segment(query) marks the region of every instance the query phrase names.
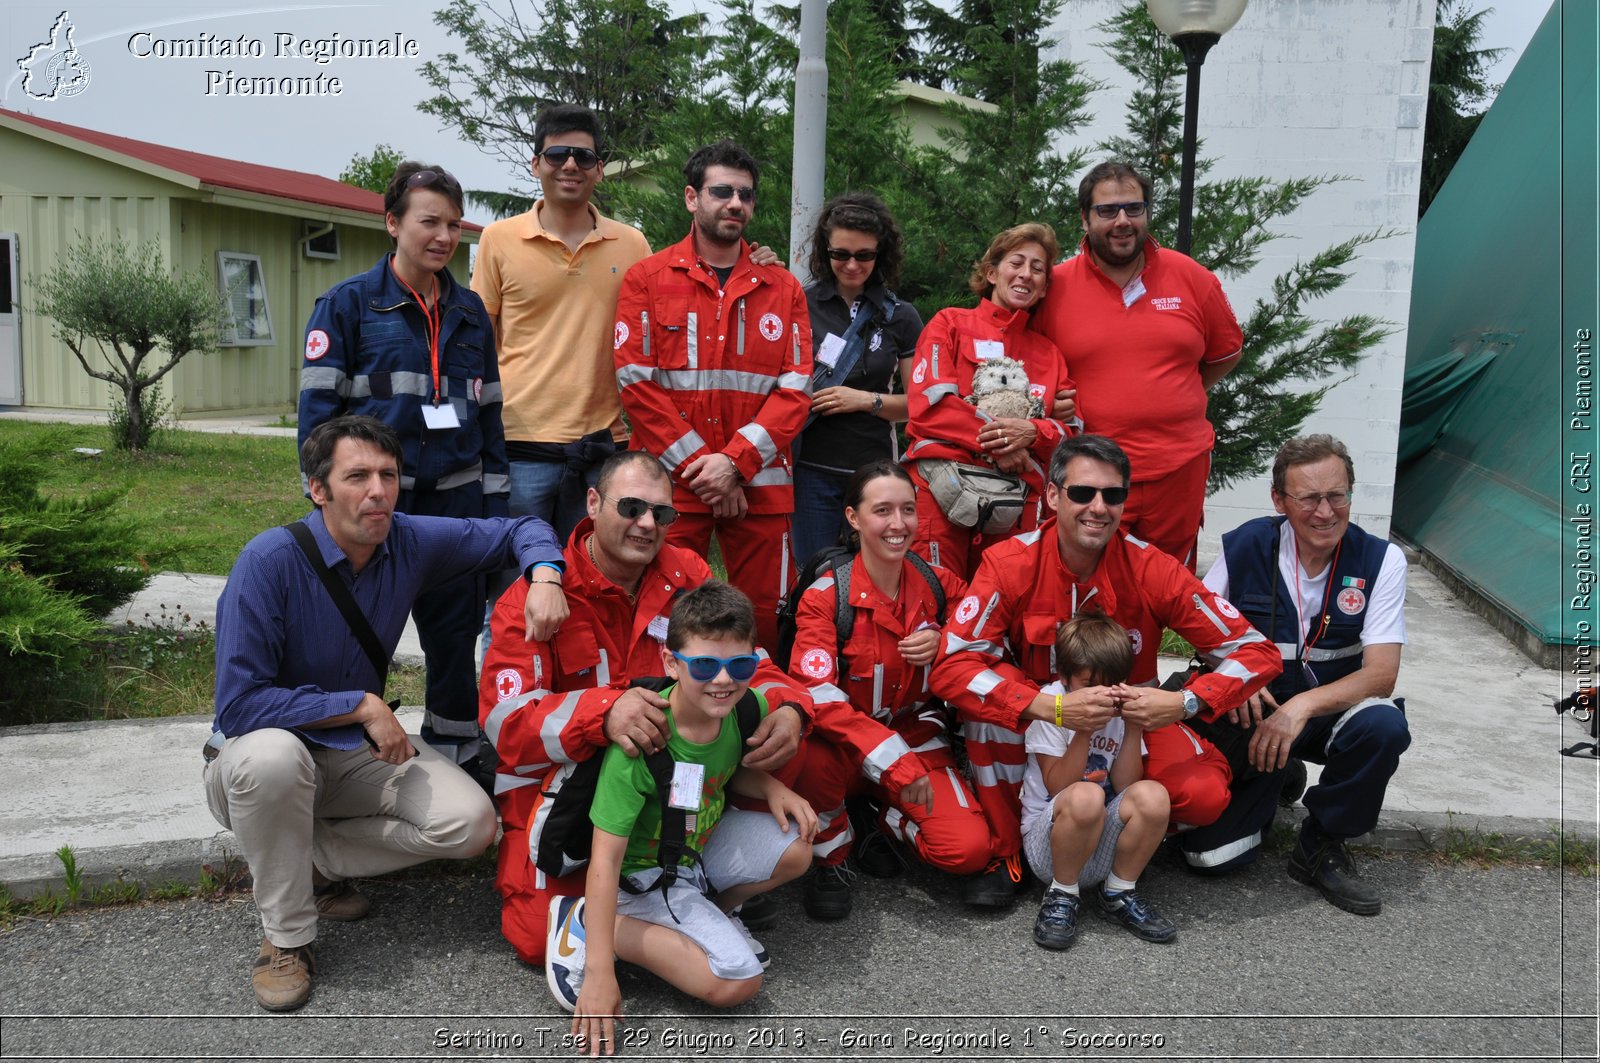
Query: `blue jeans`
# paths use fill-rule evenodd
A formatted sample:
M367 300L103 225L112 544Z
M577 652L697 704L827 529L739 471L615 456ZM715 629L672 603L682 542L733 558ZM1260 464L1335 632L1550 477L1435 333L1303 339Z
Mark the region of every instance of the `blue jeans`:
M568 466L563 462L511 461L510 466L510 515L514 517L531 515L540 517L552 526L559 542L563 547L575 526L588 514L582 501L575 505L560 506L560 488ZM598 476L598 465L586 477L587 484L593 487Z
M803 567L817 551L837 544L840 533L848 527L843 515L845 490L851 474L840 474L798 464L794 471L794 488L793 541L796 564Z

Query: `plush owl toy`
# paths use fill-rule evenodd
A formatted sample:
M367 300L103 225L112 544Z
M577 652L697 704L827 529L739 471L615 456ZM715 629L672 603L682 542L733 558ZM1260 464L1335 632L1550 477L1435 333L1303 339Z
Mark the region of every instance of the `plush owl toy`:
M984 361L974 373L971 394L964 399L993 418L1037 419L1045 415L1042 401L1031 396L1026 370L1020 362L1007 357L1000 357Z

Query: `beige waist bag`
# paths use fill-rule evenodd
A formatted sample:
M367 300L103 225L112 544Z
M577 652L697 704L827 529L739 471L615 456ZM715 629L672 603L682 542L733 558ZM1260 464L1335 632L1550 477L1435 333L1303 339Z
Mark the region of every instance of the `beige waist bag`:
M990 468L963 464L950 459L923 459L916 464L939 508L952 523L988 535L1002 534L1013 528L1020 519L1028 491L1027 484L1019 477Z

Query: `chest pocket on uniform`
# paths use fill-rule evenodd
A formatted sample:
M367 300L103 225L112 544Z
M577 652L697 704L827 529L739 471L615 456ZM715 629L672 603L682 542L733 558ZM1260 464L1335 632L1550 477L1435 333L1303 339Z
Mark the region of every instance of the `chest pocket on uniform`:
M611 680L610 676L600 674L610 670L601 667L602 651L594 632L586 623L573 624L569 619L558 631L552 643L557 661L557 671L563 680L574 678L587 681L576 684L581 687L606 686Z
M693 287L687 284L662 286L661 297L651 309L652 358L661 368L672 369L698 368L698 351L697 318L691 309L693 305Z

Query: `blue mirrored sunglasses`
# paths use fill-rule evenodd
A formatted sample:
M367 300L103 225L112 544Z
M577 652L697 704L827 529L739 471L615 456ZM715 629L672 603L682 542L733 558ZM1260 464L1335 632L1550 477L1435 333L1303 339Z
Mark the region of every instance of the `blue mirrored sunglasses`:
M725 668L731 680L741 682L750 679L754 674L759 664L759 657L754 654L739 655L726 658L708 655L687 656L672 650L674 657L687 666L690 678L697 682L708 682L715 679Z

